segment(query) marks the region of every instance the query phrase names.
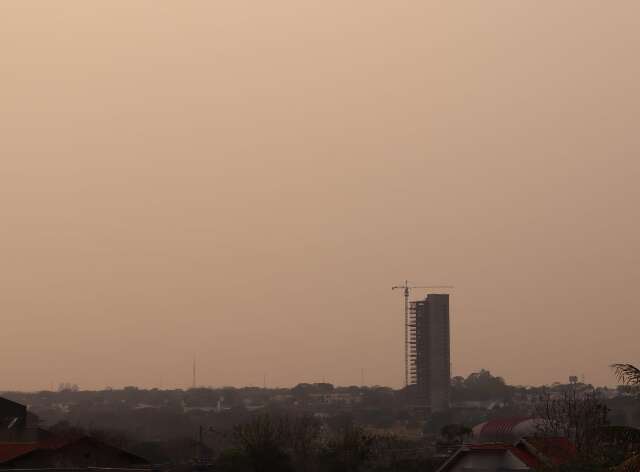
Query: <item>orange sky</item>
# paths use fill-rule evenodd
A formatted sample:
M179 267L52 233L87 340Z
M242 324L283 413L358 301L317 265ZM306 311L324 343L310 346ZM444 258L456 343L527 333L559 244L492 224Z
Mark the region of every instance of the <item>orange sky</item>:
M199 358L199 383L210 385L261 385L265 372L270 386L325 380L340 384L359 383L363 367L366 383L399 386L403 379L401 295L389 287L407 278L421 284L455 284L452 319L454 375L486 368L516 384L539 384L584 374L588 382L614 383L608 363L639 362L640 190L640 59L640 3L634 0L482 1L471 2L354 0L214 1L111 0L102 2L5 0L0 3L0 262L0 389L40 389L71 381L87 389L109 386L188 386L192 356Z

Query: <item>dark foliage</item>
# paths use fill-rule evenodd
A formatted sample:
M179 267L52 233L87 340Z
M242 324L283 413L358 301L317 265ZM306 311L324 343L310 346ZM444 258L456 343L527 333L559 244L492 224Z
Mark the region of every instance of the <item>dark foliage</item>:
M613 368L619 381L624 384L631 385L640 385L640 369L631 364L613 364L611 367Z
M454 377L452 380L452 389L451 393L453 401L472 401L495 400L505 400L510 398L514 388L507 386L503 378L494 376L487 370L482 369L481 371L470 374L466 379L462 377Z

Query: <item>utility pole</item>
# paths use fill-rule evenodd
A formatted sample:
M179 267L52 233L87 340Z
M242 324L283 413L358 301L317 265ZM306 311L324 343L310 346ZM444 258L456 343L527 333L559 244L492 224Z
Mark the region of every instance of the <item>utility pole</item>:
M195 389L197 385L196 366L196 360L195 355L193 359L192 378L192 388Z

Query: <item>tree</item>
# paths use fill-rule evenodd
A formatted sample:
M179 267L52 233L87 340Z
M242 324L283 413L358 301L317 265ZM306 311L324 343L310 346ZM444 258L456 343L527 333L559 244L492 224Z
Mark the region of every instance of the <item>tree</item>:
M464 439L472 434L472 430L464 425L458 424L449 424L442 427L440 431L440 435L449 443L462 443Z
M253 470L250 460L245 451L238 449L225 449L215 461L215 470L221 472L250 472Z
M443 411L435 412L429 415L423 427L423 433L437 434L441 431L443 427L452 423L452 412L449 410L445 410Z
M626 385L640 385L640 369L631 364L613 364L612 366L619 381Z
M307 471L311 469L313 461L320 448L319 439L321 431L321 424L313 417L308 415L294 416L264 414L255 417L247 423L237 426L234 431L234 436L239 449L248 460L254 471L287 471L292 469ZM234 455L236 459L240 456Z
M541 419L538 429L541 434L545 436L565 437L572 441L580 456L589 456L594 452L597 445L599 432L603 427L608 425L608 408L602 401L597 393L592 390L583 390L576 385L572 384L553 394L548 391L544 392L539 402L535 407L535 415Z
M287 439L287 447L290 449L294 466L298 470L306 471L310 470L312 462L319 449L319 440L322 427L319 421L312 416L308 415L289 418L288 424Z
M625 385L640 386L640 369L631 364L618 363L611 366L613 369L619 381ZM622 472L628 472L640 470L640 454L635 454L618 468L617 471Z
M637 472L640 468L640 455L635 455L629 459L624 462L615 469L615 472Z
M289 435L288 426L283 418L274 418L266 414L254 417L252 421L238 426L234 429L234 436L240 448L246 455L250 464L255 472L288 472L293 470L290 458L285 451L283 442Z
M58 387L58 392L78 392L79 390L79 385L66 382L64 383L60 383Z
M333 435L327 442L321 454L321 462L324 466L320 469L332 472L357 472L363 468L373 457L376 451L376 437L368 433L362 428L350 421L346 421L336 429Z
M513 389L507 385L502 377L494 376L488 370L482 369L478 372L471 373L465 380L461 377L453 377L451 384L451 390L452 398L456 401L467 401L471 400L475 401L492 400L505 400L510 397Z

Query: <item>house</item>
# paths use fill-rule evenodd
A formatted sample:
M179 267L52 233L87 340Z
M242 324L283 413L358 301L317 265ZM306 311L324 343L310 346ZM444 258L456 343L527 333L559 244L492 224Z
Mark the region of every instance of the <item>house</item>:
M485 472L492 471L501 472L524 471L538 471L543 470L550 466L558 465L568 462L575 454L575 447L566 438L523 438L514 444L504 443L469 444L461 447L439 468L437 472L468 472L481 471Z
M331 392L329 393L316 393L310 394L311 400L318 404L335 405L343 405L348 406L360 403L362 402L362 397L359 393L341 392Z
M437 472L449 472L498 471L502 472L513 471L535 471L539 464L535 457L529 453L509 444L501 443L465 445L459 449L439 468Z
M36 428L29 424L29 414L26 406L15 402L5 398L0 398L0 442L22 442L35 440L40 431Z
M72 468L86 468L90 467L111 468L144 468L150 465L146 460L118 448L109 445L90 437L83 437L72 439L65 439L57 437L53 437L49 439L33 443L0 443L0 468L9 469Z
M9 428L18 428L26 426L27 410L26 406L17 403L5 398L0 398L0 427Z
M30 427L27 423L27 407L0 397L0 469L82 468L94 467L103 468L133 468L149 466L148 462L144 459L90 437L65 437L54 434L36 427Z

